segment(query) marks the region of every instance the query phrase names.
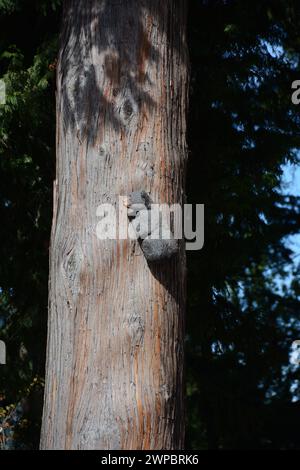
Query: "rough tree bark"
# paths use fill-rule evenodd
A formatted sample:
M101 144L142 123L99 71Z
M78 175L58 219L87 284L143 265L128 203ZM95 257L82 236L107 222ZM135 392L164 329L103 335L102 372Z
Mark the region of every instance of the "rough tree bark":
M183 203L186 158L187 154L185 141L188 76L186 45L186 0L89 0L66 0L64 8L57 81L57 174L54 186L54 211L51 237L49 311L45 397L41 441L41 449L178 449L183 447L184 432L183 351L185 296L185 257L183 244L178 258L156 266L148 265L136 241L98 240L95 229L97 224L96 208L103 202L117 204L119 195L126 195L134 190L145 189L157 203Z

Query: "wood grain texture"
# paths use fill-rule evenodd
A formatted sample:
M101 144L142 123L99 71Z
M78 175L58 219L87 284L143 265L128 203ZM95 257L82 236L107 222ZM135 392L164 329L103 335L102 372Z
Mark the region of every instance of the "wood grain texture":
M97 206L102 203L117 204L119 195L126 195L135 190L145 189L157 203L182 203L184 198L185 167L187 154L185 141L188 74L185 31L186 23L186 1L161 0L67 0L64 6L57 84L57 178L54 185L54 212L51 238L48 335L45 398L41 442L41 449L181 449L184 439L183 355L186 268L183 244L178 258L156 266L148 265L137 242L124 240L99 240L96 236Z

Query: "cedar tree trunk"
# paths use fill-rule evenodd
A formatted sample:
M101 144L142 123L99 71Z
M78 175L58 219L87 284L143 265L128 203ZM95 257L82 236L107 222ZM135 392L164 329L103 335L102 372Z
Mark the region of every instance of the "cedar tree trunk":
M54 211L51 237L48 335L45 396L41 441L41 449L179 449L183 446L184 424L183 354L186 274L184 246L182 242L179 256L172 260L152 266L148 265L137 242L130 240L99 240L96 235L97 207L105 202L117 205L119 196L125 196L135 190L145 189L156 203L183 203L186 159L187 155L185 142L188 75L186 44L186 0L66 0L64 6L57 78L57 173L54 188Z

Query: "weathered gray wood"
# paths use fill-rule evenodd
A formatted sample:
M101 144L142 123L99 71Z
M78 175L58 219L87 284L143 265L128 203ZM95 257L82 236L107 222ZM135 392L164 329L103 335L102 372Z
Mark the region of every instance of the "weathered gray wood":
M183 377L183 348L185 293L185 257L183 245L178 258L154 267L148 265L136 241L101 241L96 236L96 207L102 203L117 203L118 197L143 187L157 203L179 203L183 202L186 156L185 134L188 81L185 31L186 1L162 0L66 0L64 8L57 85L57 177L54 186L54 211L51 238L49 312L45 396L41 442L41 449L177 449L182 447L184 436Z
M5 363L6 365L6 347L5 343L1 340L0 341L0 364L4 365Z

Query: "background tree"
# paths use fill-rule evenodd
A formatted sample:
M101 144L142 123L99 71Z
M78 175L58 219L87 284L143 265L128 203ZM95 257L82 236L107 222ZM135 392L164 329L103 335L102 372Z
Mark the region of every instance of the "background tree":
M49 233L51 224L52 182L54 175L54 142L55 132L54 79L57 48L56 32L59 21L55 8L60 2L27 1L0 1L0 75L6 82L7 93L6 106L0 106L0 214L3 228L0 233L1 246L0 289L0 317L1 339L6 340L8 355L6 366L0 366L0 414L6 429L6 447L14 446L21 447L38 447L43 385L46 335ZM23 403L22 410L14 413L19 402Z
M191 151L188 186L190 201L204 201L206 209L204 249L188 258L188 350L190 438L194 447L224 448L299 447L299 440L295 428L299 418L298 391L290 389L299 372L288 369L291 342L299 336L299 270L293 259L293 253L287 246L285 237L299 232L299 199L281 195L280 188L284 163L299 163L299 110L291 102L291 83L299 74L299 5L295 2L207 1L191 3L189 32L192 68L191 112L189 122L189 143ZM294 284L286 281L294 278Z

